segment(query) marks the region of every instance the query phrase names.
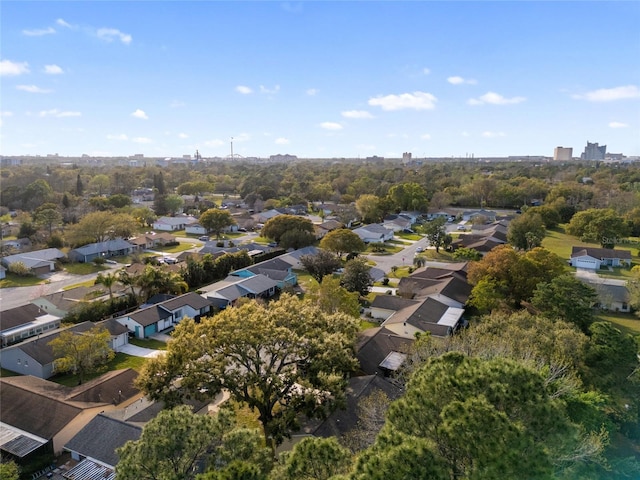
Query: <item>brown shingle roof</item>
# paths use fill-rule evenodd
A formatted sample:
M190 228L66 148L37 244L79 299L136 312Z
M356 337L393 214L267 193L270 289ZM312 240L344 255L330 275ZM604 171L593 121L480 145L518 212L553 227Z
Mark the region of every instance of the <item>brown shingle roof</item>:
M600 248L590 247L585 247L573 246L572 249L571 258L583 256L587 255L595 258L600 259L617 258L627 260L631 260L631 252L628 250L620 250Z

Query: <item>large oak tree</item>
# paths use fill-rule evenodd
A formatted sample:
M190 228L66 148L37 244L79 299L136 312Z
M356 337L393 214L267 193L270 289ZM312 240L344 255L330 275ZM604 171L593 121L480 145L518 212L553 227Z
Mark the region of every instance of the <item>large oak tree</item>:
M327 314L317 306L289 295L284 295L280 300L264 305L257 302L248 302L239 307L228 308L214 317L202 319L199 324L184 319L176 329L166 355L150 360L138 382L139 387L153 399L161 399L173 406L189 396L212 396L223 389L229 391L232 397L257 411L268 443L275 446L296 427L298 415L303 413L310 417L324 414L343 399L348 374L356 367L353 348L357 327L355 319L342 313Z

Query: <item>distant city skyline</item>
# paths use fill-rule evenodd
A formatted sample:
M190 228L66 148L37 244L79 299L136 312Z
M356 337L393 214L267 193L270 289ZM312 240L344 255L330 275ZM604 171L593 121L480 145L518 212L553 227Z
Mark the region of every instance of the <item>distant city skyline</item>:
M404 151L416 157L501 157L520 155L553 157L555 147L572 148L576 158L590 141L607 147L608 152L640 156L640 2L287 2L161 1L9 2L2 4L0 75L0 155L120 156L177 157L198 152L205 158L229 156L233 139L233 154L263 158L280 153L306 158L402 157Z

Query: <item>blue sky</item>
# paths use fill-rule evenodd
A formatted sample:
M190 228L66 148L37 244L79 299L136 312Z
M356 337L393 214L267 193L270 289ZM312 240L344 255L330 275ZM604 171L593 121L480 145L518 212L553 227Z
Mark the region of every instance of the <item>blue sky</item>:
M3 1L1 7L0 62L0 154L116 155L179 156L199 151L205 157L229 155L231 138L236 155L265 157L280 152L306 157L398 157L409 151L416 157L459 156L553 155L554 146L572 147L578 156L588 141L606 144L610 152L640 156L640 2L552 2L307 1L301 2L135 1Z

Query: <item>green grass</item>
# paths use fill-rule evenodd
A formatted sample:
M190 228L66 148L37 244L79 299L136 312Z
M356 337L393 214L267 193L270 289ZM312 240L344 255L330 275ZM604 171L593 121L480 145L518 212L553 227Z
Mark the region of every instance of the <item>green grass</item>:
M6 271L6 278L0 281L0 288L31 286L47 283L47 280L34 276L22 277Z
M99 372L96 372L90 375L85 378L85 383L94 378L96 378L103 374L107 371L111 371L129 368L140 371L148 359L141 357L130 356L123 353L116 353L116 355L112 361L107 364L106 368ZM77 375L69 374L64 375L57 375L49 379L54 382L59 384L73 387L78 385L78 379Z
M130 338L129 343L136 346L149 349L160 350L167 350L167 343L158 340L152 339L146 339Z
M360 320L359 325L360 330L366 330L370 328L380 327L380 324L375 322L364 320Z
M88 281L78 283L64 287L63 288L62 290L65 291L80 287L91 287L95 285L95 280L86 280Z
M104 266L93 264L95 263L71 263L63 265L67 273L77 275L86 275L95 273L109 269Z
M632 261L631 268L623 267L614 267L613 270L604 269L600 269L597 273L602 277L610 278L627 279L633 278L633 275L630 269L639 264Z
M393 235L404 240L416 241L421 240L422 236L418 234L412 234L401 232L397 232Z
M311 285L317 285L317 281L307 272L303 270L293 270L298 279L298 284L306 291Z
M547 230L546 235L542 242L543 247L565 259L569 260L573 246L590 247L601 248L601 244L590 242L583 242L578 238L570 235L565 232L566 224L561 224L556 228ZM621 243L620 245L616 245L616 250L630 250L633 257L637 252L637 248L638 242L633 242L635 237L631 237L628 244Z
M636 335L640 334L640 318L630 313L601 312L596 316L601 320L609 321L622 331Z
M435 249L426 249L419 255L428 260L443 261L457 261L450 252L445 251L444 249L440 249L439 253L436 253Z
M193 248L199 246L195 244L185 243L181 243L178 245L166 247L164 246L158 246L153 248L152 250L167 253L177 253L185 251Z
M19 374L15 372L2 368L0 368L0 378L3 377L7 377L18 376Z
M403 250L403 247L392 245L385 243L384 246L384 251L375 251L374 247L370 245L367 247L366 254L375 255L387 255L397 253Z
M399 279L404 277L408 277L410 275L409 270L412 266L403 266L395 269L395 272L393 268L390 272L389 272L387 276L390 279L394 279L392 278ZM414 269L415 271L415 266Z

